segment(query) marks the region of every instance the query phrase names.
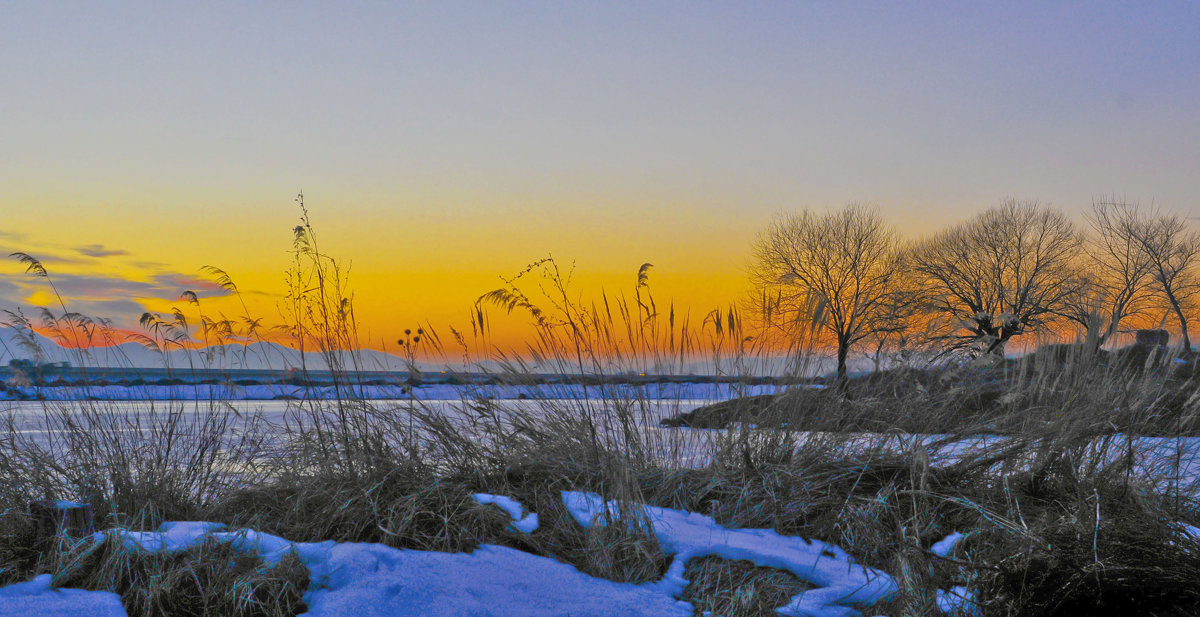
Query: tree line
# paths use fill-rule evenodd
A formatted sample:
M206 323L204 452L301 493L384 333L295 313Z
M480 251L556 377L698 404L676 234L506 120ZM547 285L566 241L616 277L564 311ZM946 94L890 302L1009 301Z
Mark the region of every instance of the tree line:
M926 343L974 355L1002 356L1011 339L1039 332L1070 333L1095 348L1113 340L1130 323L1169 324L1179 332L1183 349L1191 352L1189 320L1200 306L1200 234L1185 219L1119 199L1095 200L1080 225L1058 210L1035 201L1008 200L962 222L919 239L906 239L873 208L855 203L826 213L807 210L777 216L755 241L751 274L762 314L770 324L822 331L837 345L837 376L845 377L847 356L867 340L879 348Z

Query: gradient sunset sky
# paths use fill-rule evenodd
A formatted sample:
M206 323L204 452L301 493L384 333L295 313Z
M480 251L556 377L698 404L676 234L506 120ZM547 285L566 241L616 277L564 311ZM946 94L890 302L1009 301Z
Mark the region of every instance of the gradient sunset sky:
M910 237L930 232L1008 198L1036 198L1077 214L1097 197L1116 194L1186 216L1200 216L1200 3L828 3L199 3L24 3L0 6L0 249L41 256L73 308L133 325L143 310L165 311L185 288L216 295L199 277L204 264L227 269L263 316L274 317L298 215L293 196L302 189L324 249L351 264L358 312L373 347L419 322L467 327L472 301L529 262L549 254L576 266L582 290L631 290L638 265L651 261L654 293L700 313L741 298L752 239L777 211L874 203ZM47 303L46 291L12 259L0 263L0 309Z

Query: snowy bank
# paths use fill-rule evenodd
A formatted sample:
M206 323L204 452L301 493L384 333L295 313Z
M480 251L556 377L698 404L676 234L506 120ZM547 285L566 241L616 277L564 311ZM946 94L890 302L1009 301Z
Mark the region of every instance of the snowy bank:
M691 604L677 599L687 584L683 574L687 559L709 555L749 560L759 565L784 569L815 585L779 609L780 614L816 617L846 617L860 614L857 609L891 598L897 589L889 575L856 564L842 549L825 543L778 535L770 530L726 529L704 515L648 506L644 509L662 546L676 556L665 578L654 584L617 583L589 576L567 564L498 545L483 545L470 554L396 549L378 544L321 542L299 544L273 535L247 530L227 531L223 525L203 522L168 522L152 533L111 530L93 535L97 544L113 533L131 550L154 552L181 552L211 539L258 555L272 565L293 552L310 571L312 581L305 597L311 616L402 617L463 617L481 615L496 617L690 617L694 609ZM54 614L66 617L114 617L126 615L117 596L112 593L50 588L50 576L41 576L32 581L0 588L0 617L12 617ZM578 522L589 526L599 523L604 505L595 494L564 492L562 499ZM504 508L519 526L534 530L534 514L523 515L523 506L510 498L480 493L475 500Z
M891 599L899 589L888 574L855 563L852 557L838 547L818 541L780 535L770 529L727 529L705 515L645 505L643 509L663 550L676 556L658 587L665 593L678 597L689 583L683 576L688 559L713 555L732 560L748 560L759 566L783 569L818 588L803 591L777 611L783 615L821 617L845 617L861 614L855 609ZM607 517L603 500L594 493L564 492L563 499L573 517L586 527L620 516L616 502L609 501Z

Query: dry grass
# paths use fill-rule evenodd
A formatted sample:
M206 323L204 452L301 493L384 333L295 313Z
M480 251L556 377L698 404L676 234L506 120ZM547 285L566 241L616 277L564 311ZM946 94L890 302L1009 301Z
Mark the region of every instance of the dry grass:
M644 521L633 515L588 530L576 524L560 501L562 490L592 490L636 513L636 503L702 512L731 527L765 528L837 544L864 564L890 573L902 587L901 596L880 610L895 615L932 614L933 590L959 584L977 591L987 615L1064 615L1131 607L1114 599L1130 596L1164 614L1195 609L1200 567L1174 522L1200 522L1193 477L1183 452L1132 436L1195 435L1200 402L1196 364L1136 355L1097 355L1066 347L994 367L895 368L822 390L790 389L752 426L703 433L659 430L656 403L643 392L609 387L603 378L626 372L683 372L683 362L704 352L724 371L760 377L774 344L768 335L749 341L737 311L715 311L698 325L655 303L642 268L633 296L583 302L553 261L538 264L483 300L528 314L536 327L525 358L498 357L497 381L528 382L536 371L580 378L561 398L526 401L463 400L470 419L412 400L388 406L356 396L358 343L344 273L322 254L307 223L297 229L289 328L299 348L318 351L338 376L336 400L297 400L282 427L265 427L220 401L156 404L132 413L118 403L46 404L43 422L56 438L40 444L12 431L0 438L0 583L54 570L60 583L120 590L132 614L155 614L192 601L229 614L263 614L262 598L289 598L306 586L295 563L278 572L209 544L182 557L129 555L108 544L72 568L59 568L71 546L42 547L31 539L23 508L31 500L51 496L89 501L102 525L150 528L167 519L211 520L268 531L296 541L362 541L423 550L468 551L488 541L567 561L585 572L614 580L640 582L660 578L667 561ZM698 607L731 615L762 614L797 588L795 578L709 558L691 563L688 596ZM470 498L475 491L512 495L541 516L540 529L528 536L511 531L503 514ZM949 559L932 556L928 548L954 530L970 536ZM544 298L522 290L523 281L541 272ZM680 465L674 452L708 458L700 467ZM982 436L977 447L946 454L948 445ZM482 303L475 331L487 336ZM230 433L233 420L252 430Z
M66 554L71 557L59 565L52 580L56 586L118 593L129 617L200 617L218 615L233 617L290 617L308 610L302 596L309 585L309 572L294 553L286 554L276 565L265 564L262 559L226 544L210 540L190 549L174 553L148 553L127 547L118 535L110 535L97 546L87 539Z
M684 577L691 582L684 592L681 599L692 602L700 615L705 611L726 617L773 617L779 614L774 610L787 604L793 596L811 587L790 573L778 569L755 566L752 562L741 560L729 560L713 556L691 559L685 569Z

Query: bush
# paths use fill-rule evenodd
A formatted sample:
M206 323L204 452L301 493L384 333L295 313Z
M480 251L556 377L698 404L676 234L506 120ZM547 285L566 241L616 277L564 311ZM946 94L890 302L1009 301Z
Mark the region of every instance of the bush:
M302 597L311 582L309 572L294 553L287 554L277 564L267 565L260 557L240 551L226 543L210 540L187 550L174 553L148 553L126 546L119 535L111 534L98 546L87 539L76 547L54 574L53 584L57 586L118 593L129 617L204 617L214 615L233 617L290 617L308 610Z
M985 615L1047 617L1085 614L1094 616L1153 615L1190 615L1200 613L1200 540L1184 533L1181 524L1166 514L1175 509L1160 496L1142 486L1104 475L1081 476L1067 463L1059 459L1013 479L1013 509L1009 516L1025 523L1023 528L1005 528L984 525L980 534L967 544L972 560L995 565L980 576L978 586Z

